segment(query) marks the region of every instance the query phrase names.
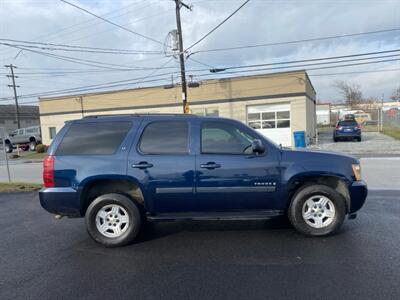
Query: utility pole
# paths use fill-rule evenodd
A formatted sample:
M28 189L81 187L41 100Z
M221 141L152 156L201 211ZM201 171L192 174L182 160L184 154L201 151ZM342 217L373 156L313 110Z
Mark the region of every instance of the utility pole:
M184 56L183 37L181 24L180 11L181 6L183 6L191 11L191 7L184 3L180 0L174 0L176 5L176 16L177 30L179 45L179 54L181 73L182 98L183 104L183 113L189 113L189 108L187 96L187 87L185 71L185 60Z
M14 68L17 68L11 64L9 65L5 65L6 68L10 68L11 72L11 75L6 75L7 77L12 78L12 85L8 85L9 87L13 87L15 101L16 111L16 117L18 129L20 129L21 125L20 124L20 118L18 100L16 88L18 87L20 87L15 84L15 78L18 78L18 76L15 76L14 73Z

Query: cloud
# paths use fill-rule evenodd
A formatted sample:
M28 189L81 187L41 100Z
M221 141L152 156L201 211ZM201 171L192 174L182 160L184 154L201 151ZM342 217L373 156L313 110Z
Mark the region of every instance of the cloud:
M191 51L226 47L295 40L400 27L400 3L396 1L287 1L253 0L211 35L195 47ZM0 37L7 38L108 48L152 50L164 50L161 45L115 27L61 2L56 1L2 0L0 6ZM395 49L400 47L400 31L349 38L221 52L194 53L193 58L212 66L230 66L296 60ZM82 1L73 2L95 13L127 27L134 31L163 42L168 32L175 28L175 6L171 0L127 1ZM150 71L130 72L105 72L94 73L54 75L44 74L23 74L17 79L20 87L17 92L21 95L59 89L63 89L145 76ZM243 2L238 0L185 0L193 5L192 11L181 8L185 47L189 46L200 38L239 6ZM382 93L389 96L400 83L400 72L360 73L360 74L311 77L319 99L330 101L341 100L331 84L336 79L350 80L361 85L365 96L381 97ZM63 61L25 51L16 58L18 51L0 46L0 64L12 63L19 67L16 72L48 72L59 69L93 69L93 67ZM162 55L156 56L143 55L139 56L65 52L51 52L56 54L70 56L112 64L142 67L157 67L169 60ZM323 70L310 70L309 74L320 74L400 68L399 62ZM12 91L6 87L8 79L3 75L8 71L2 67L0 74L0 97L12 96ZM207 68L188 59L187 70ZM167 66L175 68L167 71L178 71L178 63L172 60ZM34 98L20 101L32 102Z

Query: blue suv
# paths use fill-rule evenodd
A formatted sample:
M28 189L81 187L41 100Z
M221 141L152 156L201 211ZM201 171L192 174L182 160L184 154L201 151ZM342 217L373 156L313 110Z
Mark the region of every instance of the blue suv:
M96 241L108 247L125 245L133 241L147 221L199 220L256 220L286 215L297 230L306 235L321 236L337 232L346 216L354 218L356 213L363 205L367 196L367 185L361 180L359 160L349 156L314 151L283 149L241 122L229 119L188 115L130 115L96 116L67 122L54 139L44 163L43 177L45 186L39 193L41 205L48 211L59 216L84 217L89 235Z
M360 143L362 138L361 133L361 127L357 122L356 120L350 120L346 119L348 120L342 120L337 122L336 126L333 132L333 139L335 143L341 139L349 139L353 140L356 139Z

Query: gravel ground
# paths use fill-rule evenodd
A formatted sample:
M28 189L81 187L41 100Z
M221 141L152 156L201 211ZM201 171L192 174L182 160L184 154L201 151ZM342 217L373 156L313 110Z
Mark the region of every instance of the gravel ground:
M394 156L400 156L400 141L393 138L377 132L362 132L362 142L350 141L342 141L335 143L332 137L332 132L321 132L319 135L319 142L318 146L313 146L309 148L352 154L361 157L365 157Z

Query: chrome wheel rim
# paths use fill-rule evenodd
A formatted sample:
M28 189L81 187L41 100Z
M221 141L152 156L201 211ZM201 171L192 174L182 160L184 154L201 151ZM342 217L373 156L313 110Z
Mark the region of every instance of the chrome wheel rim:
M110 204L103 207L97 212L96 217L96 227L99 232L103 235L110 238L115 238L119 237L126 232L129 226L129 216L125 208L119 205L114 204Z
M335 207L333 203L330 199L325 196L319 195L315 195L306 200L303 205L302 212L302 216L305 222L310 226L314 228L323 228L329 226L333 221L335 217L336 212L335 211Z

